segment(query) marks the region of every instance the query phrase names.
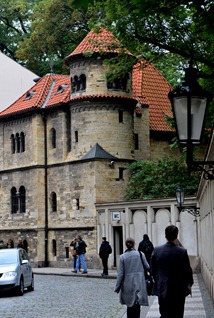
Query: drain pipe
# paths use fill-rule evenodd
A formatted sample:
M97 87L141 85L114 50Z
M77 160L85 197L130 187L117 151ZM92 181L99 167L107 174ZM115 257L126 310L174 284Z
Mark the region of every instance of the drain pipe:
M48 193L47 170L47 121L46 116L44 111L42 114L42 117L44 125L44 178L45 204L45 229L44 227L45 235L45 261L44 263L45 267L48 267L49 263L48 258Z

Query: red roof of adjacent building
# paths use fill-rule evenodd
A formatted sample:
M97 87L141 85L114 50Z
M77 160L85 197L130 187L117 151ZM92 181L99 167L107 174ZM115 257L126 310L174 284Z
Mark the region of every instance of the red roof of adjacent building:
M145 104L149 106L150 130L159 131L173 131L173 130L166 120L167 116L172 117L172 113L169 99L168 98L168 93L172 87L167 81L153 65L147 61L144 60L140 61L134 66L132 74L133 88L133 97L139 100L141 104Z
M166 80L152 64L144 60L140 60L133 68L132 77L132 83L133 93L132 97L127 97L119 95L113 95L109 94L101 95L96 94L92 95L76 96L70 97L70 77L65 75L48 74L41 78L36 84L9 107L0 113L0 117L35 108L46 108L52 106L61 105L73 100L89 98L119 98L136 99L143 105L148 105L149 109L150 123L150 130L159 131L172 131L172 128L167 124L166 119L167 116L172 117L170 102L168 99L168 93L171 87ZM102 28L101 29L101 33L96 33L92 30L70 55L65 59L67 64L74 56L82 55L87 52L111 52L116 53L123 49L124 49L118 40L114 37L112 33ZM136 110L139 116L140 111L139 105ZM126 53L131 54L127 50Z
M0 113L0 117L6 115L34 108L44 108L68 102L70 98L70 77L65 75L48 74L43 77L30 89L11 105Z

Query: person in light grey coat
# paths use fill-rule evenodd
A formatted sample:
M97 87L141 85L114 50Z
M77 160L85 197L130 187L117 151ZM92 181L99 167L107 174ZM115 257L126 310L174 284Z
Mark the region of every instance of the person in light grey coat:
M145 256L141 251L144 265L142 263L139 252L134 249L135 242L133 238L128 238L126 241L127 250L120 256L118 274L114 292L120 293L120 303L127 305L127 318L140 318L140 306L148 306L148 297L146 288L146 284L144 271L144 266L148 272L150 268Z

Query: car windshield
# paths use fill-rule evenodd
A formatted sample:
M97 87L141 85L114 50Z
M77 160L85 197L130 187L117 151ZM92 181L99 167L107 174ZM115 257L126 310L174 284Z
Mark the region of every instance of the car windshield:
M10 253L1 251L0 254L0 265L11 264L17 263L17 253Z

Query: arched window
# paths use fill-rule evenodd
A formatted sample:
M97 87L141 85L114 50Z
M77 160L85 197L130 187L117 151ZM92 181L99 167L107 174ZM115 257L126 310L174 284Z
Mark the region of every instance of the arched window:
M52 148L56 148L56 131L53 127L50 132L51 140L51 144Z
M57 196L55 192L52 192L51 195L51 208L52 212L56 212L57 210Z
M107 79L107 88L110 89L117 90L121 90L126 91L127 89L127 85L129 77L129 74L127 73L122 76L114 79L115 80L109 81Z
M11 140L11 153L14 154L15 152L15 137L13 133L10 138Z
M80 77L80 90L85 90L86 88L86 76L83 74L81 74Z
M16 147L16 152L19 153L20 153L20 138L19 133L16 133L15 141Z
M20 152L24 152L25 150L25 136L23 132L21 132L20 135Z
M18 209L18 200L17 191L15 187L12 187L11 192L11 213L13 214L17 213Z
M26 193L24 185L23 187L22 185L19 189L19 198L20 208L20 212L23 213L26 211L26 206L25 202L26 198Z
M80 89L80 79L79 81L78 76L74 76L74 83L75 91L79 91Z

